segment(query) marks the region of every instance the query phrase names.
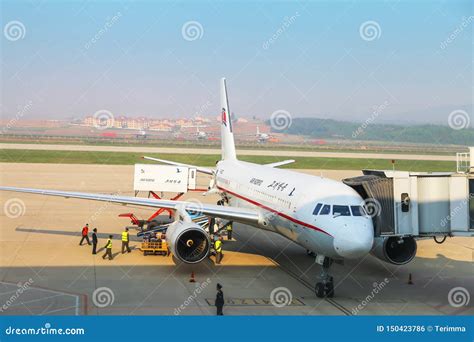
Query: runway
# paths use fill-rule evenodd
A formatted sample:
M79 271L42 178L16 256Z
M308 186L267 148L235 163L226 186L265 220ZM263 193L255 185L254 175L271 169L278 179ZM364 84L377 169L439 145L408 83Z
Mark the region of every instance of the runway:
M299 151L270 150L270 149L265 150L237 149L237 154L242 155L273 156L296 157L316 157L339 158L371 159L408 160L422 160L445 161L456 161L456 156L438 155L430 155L387 153L362 153L340 152ZM66 151L90 151L113 152L161 153L195 154L218 155L222 152L220 149L183 148L155 147L129 146L98 146L76 145L37 144L17 144L1 143L0 149L18 149L41 150Z
M226 315L393 315L474 314L472 303L467 307L455 308L448 303L448 293L452 288L461 286L472 290L474 269L473 257L474 241L468 238L452 238L442 245L437 245L431 240L419 241L417 258L411 263L400 267L387 264L369 255L359 260L348 261L343 265L335 264L332 271L335 279L336 295L333 302L316 298L312 289L320 269L301 247L277 235L239 224L235 226L235 241L224 242L224 257L222 266L216 266L211 259L194 266L182 264L171 257L144 256L138 251L139 243L135 238L131 243L133 250L130 254L120 254L120 233L129 223L127 219L118 217L119 213L133 212L141 218L147 218L153 211L95 202L1 192L0 197L3 210L0 217L0 306L9 301L8 309L0 311L0 315L24 314L123 315L213 315L216 309L212 306L217 282L222 284L227 302L224 311ZM2 185L120 194L133 196L133 166L33 164L1 163ZM80 230L86 222L99 230L99 246L102 247L108 234L114 234L114 261L102 260L101 254L93 256L89 245L79 246ZM286 288L292 296L291 305L277 307L268 302L273 290ZM113 300L105 306L97 302L97 290L109 288ZM358 175L359 171L325 171L323 175L336 179ZM185 198L206 202L215 202L216 196L204 197L197 193L188 193ZM13 300L11 295L26 282L30 283L28 290ZM376 285L383 282L387 284L374 298L366 300ZM13 212L7 208L7 202L16 200L20 210ZM408 285L408 277L411 272L414 285ZM207 179L201 178L199 182L201 186L207 185ZM192 271L195 275L196 283L189 282ZM365 302L361 310L353 310ZM318 170L305 172L320 174Z

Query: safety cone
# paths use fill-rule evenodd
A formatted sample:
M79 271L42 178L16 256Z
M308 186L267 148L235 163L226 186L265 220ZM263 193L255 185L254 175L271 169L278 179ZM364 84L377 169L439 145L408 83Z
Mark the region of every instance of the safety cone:
M193 271L192 270L191 275L189 281L189 282L193 283L197 282L195 280L195 276Z
M409 273L408 283L409 285L413 285L414 284L412 280L412 275L413 274Z

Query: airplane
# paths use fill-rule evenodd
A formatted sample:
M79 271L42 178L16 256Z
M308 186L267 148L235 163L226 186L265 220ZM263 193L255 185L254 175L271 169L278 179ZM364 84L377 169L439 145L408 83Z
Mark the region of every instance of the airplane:
M199 130L199 126L197 126L196 129L196 136L197 140L207 140L208 136L208 134L206 132L202 131Z
M147 137L147 132L143 129L139 131L137 135L136 133L136 138L139 139L146 139Z
M257 126L257 130L256 135L257 140L259 143L263 143L267 142L270 138L270 135L266 133L261 133L259 129L259 126Z
M207 193L219 193L221 200L216 204L198 204L192 202L100 194L1 186L0 190L7 191L100 201L145 207L171 209L174 213L174 220L167 229L166 239L174 256L182 262L191 264L203 261L209 255L211 243L208 232L193 222L188 212L199 210L202 215L229 220L279 234L301 246L315 256L316 261L321 267L320 279L315 286L316 297L334 297L334 281L329 272L332 264L347 259L361 258L371 252L374 244L374 228L372 220L363 207L363 198L351 187L341 182L321 177L278 168L291 163L295 160L286 160L262 165L241 161L236 154L231 116L230 112L225 77L220 80L221 104L221 160L216 163L216 168L212 169L155 158L145 157L150 160L176 166L194 167L199 172L213 176ZM395 255L401 248L393 244L384 244L384 254Z

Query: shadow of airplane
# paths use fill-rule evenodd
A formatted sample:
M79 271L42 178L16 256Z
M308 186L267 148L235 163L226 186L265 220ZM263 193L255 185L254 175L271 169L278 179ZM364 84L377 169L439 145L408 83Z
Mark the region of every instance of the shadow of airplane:
M80 238L81 236L81 232L75 232L60 230L51 230L43 229L29 228L25 228L17 227L15 231L31 233L46 234L58 235L69 236L76 236ZM113 236L112 240L120 240L121 242L121 238L120 234L102 233L97 233L97 237L100 239L108 239L110 234L111 235ZM130 233L130 241L137 241L141 242L142 240L141 238L133 236Z

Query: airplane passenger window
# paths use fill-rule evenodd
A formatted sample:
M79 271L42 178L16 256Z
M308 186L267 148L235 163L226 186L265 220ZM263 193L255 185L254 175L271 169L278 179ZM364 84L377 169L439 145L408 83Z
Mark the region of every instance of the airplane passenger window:
M313 215L318 215L320 209L322 205L321 203L318 203L315 208L313 212Z
M352 214L354 216L364 216L365 213L364 212L363 208L360 206L351 206Z
M333 208L333 215L347 216L351 216L351 214L348 206L338 205L334 205Z
M321 215L328 215L330 213L331 207L330 205L324 205L320 213L318 214Z

